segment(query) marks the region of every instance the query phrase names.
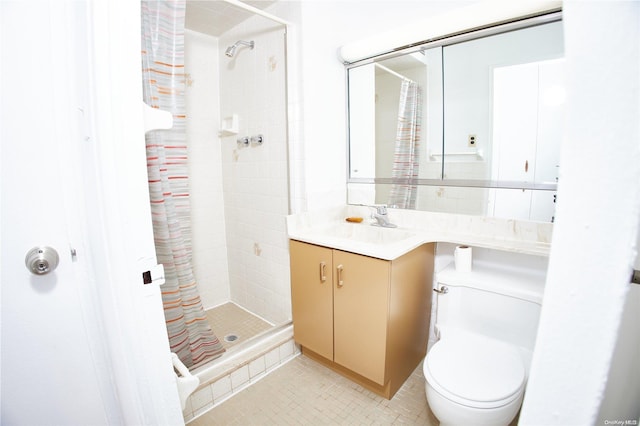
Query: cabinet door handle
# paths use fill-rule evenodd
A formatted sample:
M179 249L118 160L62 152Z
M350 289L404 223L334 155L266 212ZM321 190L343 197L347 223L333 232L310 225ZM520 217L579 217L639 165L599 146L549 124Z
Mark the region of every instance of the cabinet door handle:
M343 269L343 265L338 265L337 268L337 285L338 287L342 287L344 284L343 278L342 277Z
M525 165L524 169L525 173L528 173L529 165L528 160L525 161Z
M320 262L320 279L321 283L325 282L326 280L326 263L324 262Z

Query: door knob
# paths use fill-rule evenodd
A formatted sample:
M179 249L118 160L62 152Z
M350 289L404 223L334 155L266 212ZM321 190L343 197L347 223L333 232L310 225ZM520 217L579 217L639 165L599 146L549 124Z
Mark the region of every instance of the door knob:
M59 262L59 256L56 250L50 247L44 246L35 247L28 252L25 258L25 265L30 272L36 275L43 275L55 270Z

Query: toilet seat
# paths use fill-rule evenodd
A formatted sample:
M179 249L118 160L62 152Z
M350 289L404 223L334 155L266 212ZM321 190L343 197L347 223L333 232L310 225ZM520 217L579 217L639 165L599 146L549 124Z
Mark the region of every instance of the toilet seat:
M423 368L426 380L434 389L444 397L459 404L475 408L496 408L508 404L521 396L525 383L525 368L519 351L511 345L481 336L467 333L462 336L450 336L437 342L426 356Z

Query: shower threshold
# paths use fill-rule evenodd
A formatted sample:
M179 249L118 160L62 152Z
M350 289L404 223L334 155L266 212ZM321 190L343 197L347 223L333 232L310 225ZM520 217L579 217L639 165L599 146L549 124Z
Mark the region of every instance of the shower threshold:
M206 387L224 377L260 358L274 351L278 352L278 364L290 357L299 354L299 350L293 341L293 326L291 321L274 327L247 340L242 344L231 348L221 357L209 363L192 370L191 373L199 378L200 382L198 389Z

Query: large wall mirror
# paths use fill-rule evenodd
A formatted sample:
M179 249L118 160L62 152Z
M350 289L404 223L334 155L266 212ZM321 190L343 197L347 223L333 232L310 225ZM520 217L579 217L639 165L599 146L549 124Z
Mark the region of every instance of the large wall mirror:
M392 207L553 222L560 148L563 132L564 77L563 58L563 34L560 12L548 15L433 42L347 66L348 90L349 162L348 201L354 204L386 204Z

